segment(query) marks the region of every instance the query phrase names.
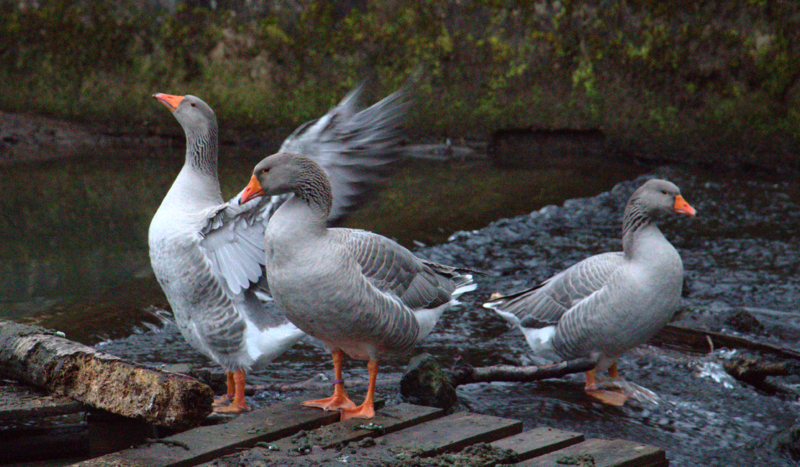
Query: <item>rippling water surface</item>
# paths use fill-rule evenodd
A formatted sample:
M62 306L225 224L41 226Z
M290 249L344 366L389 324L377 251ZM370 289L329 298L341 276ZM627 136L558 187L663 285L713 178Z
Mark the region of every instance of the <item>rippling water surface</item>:
M523 336L480 305L493 291L510 291L535 283L587 256L620 248L621 211L631 192L649 176L672 179L698 212L697 218L670 218L661 223L664 233L681 253L686 271L685 307L675 318L681 324L740 335L766 343L796 349L800 330L800 239L800 190L793 179L739 172L716 173L684 168L647 169L614 163L565 165L539 170L501 170L480 159L445 163L419 162L405 164L367 208L350 218L347 225L371 229L395 238L429 259L485 270L490 275L478 279L479 290L462 298L463 305L445 315L429 338L413 351L431 353L446 367L463 358L475 366L502 363L531 363ZM180 155L171 152L144 159L133 156L117 163L90 159L0 172L0 182L21 188L3 209L17 213L1 220L3 240L0 315L66 330L69 337L98 345L107 351L148 364L188 363L217 370L178 336L164 299L150 272L146 252L146 225L180 166ZM472 411L523 420L527 429L541 424L598 436L633 439L665 448L673 466L795 465L763 445L771 434L795 424L800 413L796 396L765 393L727 377L720 363L736 354L722 349L701 357L644 345L626 355L619 364L624 378L655 391L663 400L658 404L630 402L622 408L604 406L584 396L582 375L526 384L496 383L461 386L459 396ZM310 343L301 343L267 368L252 375L252 381L270 387L252 398L253 405L265 404L293 395L277 387L331 372L329 357ZM248 170L261 155L246 154L220 161L224 191L231 196L246 182ZM396 382L408 360L399 358L382 363L378 392L391 403L399 399ZM743 311L756 318L762 327L744 331L728 319ZM364 362L347 362L345 369L350 380L366 377ZM800 389L800 378L792 376L779 380L788 388Z

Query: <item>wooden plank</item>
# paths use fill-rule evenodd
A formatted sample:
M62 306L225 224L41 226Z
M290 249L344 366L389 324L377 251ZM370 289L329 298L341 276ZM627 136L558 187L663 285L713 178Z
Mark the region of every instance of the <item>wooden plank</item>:
M360 442L351 442L346 447L338 443L327 443L331 448L323 450L314 440L313 432L296 436L296 444L287 439L274 443L271 447L281 449L273 452L265 446L235 454L218 460L209 466L233 466L257 464L278 465L285 467L294 467L316 465L387 465L401 460L416 463L419 457L431 456L449 451L458 451L470 445L483 442L487 443L519 433L522 428L522 422L490 416L462 413L453 415L439 418L379 436L373 440L362 437ZM310 451L298 452L297 447L301 445L311 447ZM344 427L352 421L335 424ZM377 415L371 422L376 423ZM335 429L339 433L346 433Z
M6 423L0 424L0 464L40 461L69 457L88 457L90 450L89 433L84 413L77 413L32 419L7 421L12 423Z
M479 443L490 443L497 440L520 433L522 429L522 421L464 412L460 412L449 416L437 419L415 427L389 434L381 438L381 443L389 447L401 447L422 456L430 456L449 451L458 451L472 444Z
M512 450L517 454L517 458L520 462L531 458L540 456L581 442L585 439L583 434L555 429L547 427L539 427L524 432L520 434L502 439L491 443L492 447Z
M258 442L271 442L290 435L301 430L309 430L338 421L340 417L339 412L327 412L314 408L303 407L298 400L291 400L242 414L228 423L217 425L200 427L159 440L158 442L84 461L76 465L85 467L110 466L170 467L189 466L209 461L243 448L250 448Z
M378 411L373 419L367 420L352 419L322 427L312 432L313 437L317 440L317 444L323 449L328 449L340 444L356 442L368 437L374 438L398 431L432 420L445 416L445 411L439 408L427 407L412 404L402 403L397 405L384 408ZM359 429L358 426L371 426L375 429L364 428ZM282 446L285 439L278 442L278 446Z
M0 380L0 463L41 461L54 458L85 456L89 454L89 436L85 406L67 397L49 395L38 389L9 380Z
M277 465L290 465L298 462L317 463L332 462L341 455L339 451L346 445L360 441L366 438L376 438L421 424L445 416L445 411L438 408L420 406L406 403L402 403L378 410L375 417L369 420L353 419L321 427L311 431L280 439L270 445L274 451L258 453L241 453L238 457L245 459L261 455ZM299 451L297 450L313 446L313 452ZM357 428L363 425L370 428Z
M68 397L51 395L43 391L12 381L1 381L0 386L0 425L3 425L4 421L38 418L86 412L86 406Z
M596 467L659 467L669 465L664 450L651 446L625 440L590 439L585 441L545 455L528 460L515 465L529 467L563 467L568 460L576 460L583 456L590 456Z

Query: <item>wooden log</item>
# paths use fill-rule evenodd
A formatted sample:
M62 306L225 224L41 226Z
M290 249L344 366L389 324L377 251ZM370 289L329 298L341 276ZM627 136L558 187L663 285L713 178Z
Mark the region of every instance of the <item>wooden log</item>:
M0 375L19 380L45 389L55 394L68 396L90 406L159 426L178 429L199 425L211 411L213 393L209 387L188 376L151 369L98 351L90 347L70 341L42 328L14 323L9 321L0 321Z
M540 366L526 366L498 365L486 367L473 367L467 364L463 364L455 368L452 373L451 379L453 386L464 384L499 381L510 382L528 382L551 378L557 378L568 374L589 371L595 367L596 361L587 358L561 362L553 364Z

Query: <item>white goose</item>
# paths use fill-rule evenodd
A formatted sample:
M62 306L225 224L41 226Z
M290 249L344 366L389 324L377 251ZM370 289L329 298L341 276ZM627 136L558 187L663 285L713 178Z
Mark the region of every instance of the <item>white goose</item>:
M291 321L308 334L321 340L332 354L335 374L334 394L329 398L307 401L304 405L342 411L342 418L371 418L374 414L373 400L379 360L385 355L407 352L417 342L429 334L443 312L454 304L461 293L476 289L471 276L461 269L431 263L416 257L408 250L389 239L366 231L327 227L325 221L333 205L331 186L322 168L310 158L298 154L282 152L266 158L256 166L250 183L242 193L242 202L264 195L293 194L275 213L266 230L266 269L272 295L276 303ZM368 360L369 382L366 398L357 408L344 391L341 367L344 352L356 359Z
M626 351L648 340L669 321L680 305L683 277L682 261L678 253L663 235L652 217L660 213L675 213L694 216L696 212L684 199L675 185L665 180L649 180L633 193L626 206L623 222L623 251L600 254L583 260L533 288L492 300L484 304L521 329L530 347L539 355L557 360L566 360L589 357L598 361L595 369L586 373L586 392L606 403L620 405L627 399L623 394L598 390L594 372L608 369L611 378L618 378L616 360Z
M239 205L239 194L227 203L222 200L217 171L218 131L215 112L198 97L155 94L156 98L171 110L185 131L187 142L185 163L152 220L149 231L150 264L170 304L181 333L192 346L224 368L227 374L227 394L215 402L215 412L240 412L248 409L244 396L245 372L272 361L305 335L271 305L267 306L256 297L256 292L267 290L263 269L265 258L263 243L266 224L282 198L264 199ZM360 86L321 118L303 125L284 141L282 150L303 150L319 161L331 175L339 201L332 209L328 220L340 218L350 210L371 183L379 179L383 168L400 156L401 126L407 104L403 91L398 91L368 109L357 111L356 101L360 93Z

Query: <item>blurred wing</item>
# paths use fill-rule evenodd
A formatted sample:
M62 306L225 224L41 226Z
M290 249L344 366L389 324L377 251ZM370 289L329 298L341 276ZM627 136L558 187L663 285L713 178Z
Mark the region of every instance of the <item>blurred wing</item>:
M211 211L208 216L206 226L200 231L203 237L200 244L212 265L212 273L227 287L226 291L236 295L256 284L262 289L266 290L265 276L263 267L265 263L264 236L266 225L274 209L274 205L269 198L260 197L239 206L240 193L232 199Z
M350 211L375 182L379 181L389 165L400 157L402 137L401 125L409 104L402 89L364 110L357 111L357 101L363 89L360 85L320 119L303 124L283 142L280 150L300 153L313 158L326 170L332 183L334 203L329 220L333 221L342 217ZM214 274L224 279L229 290L235 295L254 284L266 291L263 267L265 263L264 234L268 220L277 208L289 195L257 198L239 206L240 193L228 202L210 211L207 224L201 231L203 238L201 245L212 264Z
M360 200L374 184L382 179L390 165L401 156L402 126L409 103L404 89L399 90L367 109L358 111L357 102L363 90L362 84L348 94L340 103L319 119L305 123L284 141L279 150L303 154L312 158L323 167L331 181L334 201L329 221L335 221L353 210ZM273 203L283 201L275 196Z
M484 306L492 309L508 320L523 327L538 328L556 324L567 311L605 286L609 279L624 261L623 252L614 252L593 256L582 261L561 272L535 287L487 302Z

